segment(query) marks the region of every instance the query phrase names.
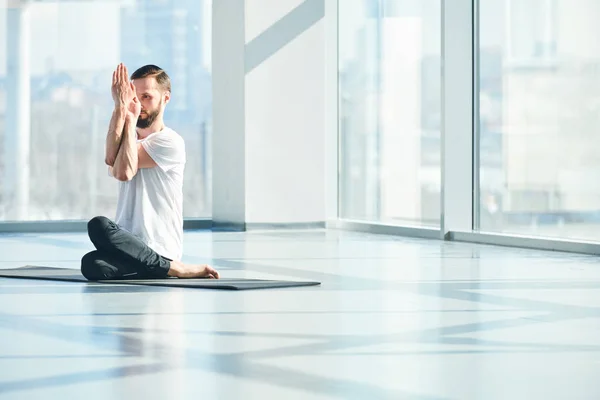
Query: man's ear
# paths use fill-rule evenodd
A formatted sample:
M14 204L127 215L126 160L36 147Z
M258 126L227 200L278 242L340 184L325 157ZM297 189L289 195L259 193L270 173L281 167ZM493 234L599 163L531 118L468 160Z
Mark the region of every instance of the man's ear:
M170 100L170 92L168 91L166 93L165 91L164 97L164 101L166 105Z

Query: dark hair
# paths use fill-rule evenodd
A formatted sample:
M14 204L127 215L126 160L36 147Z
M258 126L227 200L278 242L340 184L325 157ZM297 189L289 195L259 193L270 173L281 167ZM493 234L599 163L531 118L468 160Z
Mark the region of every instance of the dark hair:
M140 79L148 77L154 77L157 83L162 89L166 91L171 92L171 83L170 78L165 71L161 68L155 65L150 64L141 67L134 72L131 76L130 80Z

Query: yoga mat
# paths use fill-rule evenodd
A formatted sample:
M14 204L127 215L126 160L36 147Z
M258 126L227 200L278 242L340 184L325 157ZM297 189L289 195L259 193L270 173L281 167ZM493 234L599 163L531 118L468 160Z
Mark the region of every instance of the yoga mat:
M230 278L212 279L183 279L175 278L126 280L122 279L95 281L89 281L83 276L79 270L53 267L27 265L23 267L10 269L0 269L0 277L9 278L30 279L94 283L92 282L107 284L124 284L154 286L194 288L228 290L243 290L277 288L309 286L320 285L320 282L312 281L291 281L275 280L253 279Z

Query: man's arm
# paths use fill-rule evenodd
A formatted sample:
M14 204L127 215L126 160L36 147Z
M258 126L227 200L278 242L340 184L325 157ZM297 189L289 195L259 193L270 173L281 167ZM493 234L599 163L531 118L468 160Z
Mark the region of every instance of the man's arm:
M141 143L137 143L136 123L137 117L130 113L126 113L122 140L112 171L113 176L120 181L129 181L135 176L139 168L152 168L158 166L148 154L143 147Z
M119 150L121 144L127 111L125 105L121 106L116 106L112 114L106 139L105 152L105 163L109 166L114 166Z
M137 172L138 166L138 151L136 125L132 115L130 113L126 113L122 138L113 167L113 176L120 181L130 181Z

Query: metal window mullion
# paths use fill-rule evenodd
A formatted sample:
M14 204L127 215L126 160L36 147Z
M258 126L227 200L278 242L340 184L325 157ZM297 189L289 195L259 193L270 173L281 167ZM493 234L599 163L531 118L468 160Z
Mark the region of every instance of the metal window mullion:
M442 28L441 32L442 54L442 176L441 221L441 235L445 238L450 231L468 232L473 230L475 168L474 161L474 84L475 79L473 58L475 29L473 28L474 14L473 0L442 0Z

